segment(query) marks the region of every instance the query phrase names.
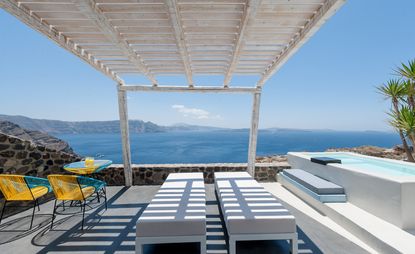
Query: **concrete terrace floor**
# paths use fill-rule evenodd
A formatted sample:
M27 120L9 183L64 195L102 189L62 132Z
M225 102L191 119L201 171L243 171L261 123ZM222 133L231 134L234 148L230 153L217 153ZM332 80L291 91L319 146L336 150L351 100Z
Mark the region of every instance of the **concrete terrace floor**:
M29 227L31 213L31 209L3 220L0 230L0 254L35 253L135 253L135 224L143 210L158 190L159 186L134 186L129 188L125 187L108 187L108 210L96 203L87 211L85 231L80 231L81 214L74 214L76 208L71 208L61 211L55 220L54 229L50 231L50 223L52 215L53 200L41 205L41 212L36 211L33 229L29 231L25 230ZM284 204L296 218L299 236L299 253L337 253L352 253L356 254L373 252L370 248L326 217L320 214L286 190L279 183L263 183L264 187L281 199ZM207 221L207 249L208 253L227 253L226 246L226 236L222 218L219 214L218 205L214 193L214 185L207 185L207 204L208 210ZM257 241L253 242L242 242L237 245L237 254L262 253L289 253L289 246L288 241ZM145 254L192 254L199 253L199 246L195 244L165 244L145 246Z

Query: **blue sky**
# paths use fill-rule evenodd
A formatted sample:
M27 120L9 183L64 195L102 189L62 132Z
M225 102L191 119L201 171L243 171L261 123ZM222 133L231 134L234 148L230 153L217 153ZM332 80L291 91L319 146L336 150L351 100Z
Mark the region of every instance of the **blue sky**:
M386 115L389 105L376 91L375 87L391 77L392 68L415 57L415 35L412 28L415 1L409 0L383 1L373 0L349 0L340 11L325 24L285 65L264 87L260 115L260 128L278 127L293 128L349 130L391 130L387 123ZM109 120L118 119L118 110L115 83L71 54L60 48L43 36L32 30L4 11L0 10L0 53L1 87L0 114L21 115L37 118L78 121L89 120ZM248 95L208 94L130 93L128 97L130 119L140 119L166 125L182 122L194 124L241 128L249 126L252 98ZM220 77L196 77L196 84L221 83ZM172 84L183 84L184 78L163 77L160 82ZM255 79L237 77L231 82L235 84L252 85Z

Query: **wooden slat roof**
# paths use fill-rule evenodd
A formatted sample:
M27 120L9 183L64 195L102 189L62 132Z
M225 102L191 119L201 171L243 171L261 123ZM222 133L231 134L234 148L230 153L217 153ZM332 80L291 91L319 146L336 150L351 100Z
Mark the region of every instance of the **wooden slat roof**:
M193 81L193 75L223 75L224 79L223 87L229 87L232 75L256 75L260 77L256 86L260 88L304 42L343 4L345 0L21 0L0 0L0 6L30 26L44 34L120 84L124 84L122 77L127 74L141 74L148 78L154 87L158 85L157 77L161 75L186 75L189 87L197 86Z

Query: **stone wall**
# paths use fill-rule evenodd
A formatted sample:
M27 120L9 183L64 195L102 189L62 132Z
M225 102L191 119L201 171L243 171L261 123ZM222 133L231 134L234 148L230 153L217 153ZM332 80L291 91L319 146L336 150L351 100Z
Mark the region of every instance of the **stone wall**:
M0 133L0 173L5 173L45 177L49 174L54 173L64 173L63 166L64 165L71 162L80 160L81 158L76 155L63 152L60 152L18 138Z
M0 133L0 173L36 176L45 178L50 174L69 174L62 169L64 165L75 161L79 161L82 158L73 154L53 150L40 145L11 136ZM213 183L213 172L225 172L246 171L247 163L222 163L219 164L133 164L133 185L161 185L167 177L169 173L188 172L204 172L205 183ZM276 181L276 174L282 170L291 167L285 162L275 162L273 163L257 163L255 177L258 181L265 182L272 182ZM113 164L108 168L93 176L104 181L109 185L125 185L123 164ZM7 208L5 216L17 213L25 208ZM53 193L50 193L39 200L42 203L53 198ZM2 203L3 196L0 191L0 203Z
M16 137L0 133L0 173L26 175L42 177L46 178L50 174L64 174L63 166L68 163L81 160L79 156L73 154L62 152L47 148L45 146L37 145L30 141L23 140ZM20 212L28 207L8 207L5 212L5 217ZM40 199L39 202L42 203L53 198L53 193L49 193ZM19 202L19 206L31 205L31 202ZM0 201L3 201L3 195L0 191Z
M133 175L133 185L159 185L163 183L169 173L190 172L204 172L205 183L213 183L213 172L227 172L246 171L247 167L247 163L221 163L219 164L145 164L141 165L137 164L132 165ZM283 162L281 163L256 163L256 172L255 177L258 181L265 182L276 182L276 174L282 170L290 167L288 163ZM119 164L114 164L97 174L96 177L108 183L108 185L124 185L124 172L123 165Z

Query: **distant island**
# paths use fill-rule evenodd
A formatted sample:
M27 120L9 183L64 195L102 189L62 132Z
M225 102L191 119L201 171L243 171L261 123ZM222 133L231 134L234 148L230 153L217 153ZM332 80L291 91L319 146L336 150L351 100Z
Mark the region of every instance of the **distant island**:
M0 115L0 121L5 121L14 123L25 129L38 131L40 132L52 134L81 134L104 133L120 133L120 124L118 120L108 121L78 121L74 122L70 121L50 120L42 119L35 119L23 116ZM170 126L161 126L149 121L146 122L141 120L129 120L130 133L156 133L161 132L184 131L207 131L220 130L223 128L205 126L201 126L185 124L177 124Z

